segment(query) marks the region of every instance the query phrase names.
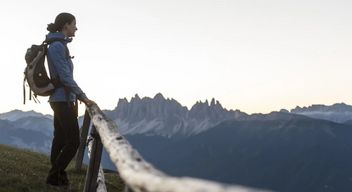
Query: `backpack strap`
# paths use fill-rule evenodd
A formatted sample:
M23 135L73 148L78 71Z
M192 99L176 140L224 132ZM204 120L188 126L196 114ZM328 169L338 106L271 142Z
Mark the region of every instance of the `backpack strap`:
M25 84L26 80L26 76L24 74L23 88L23 98L24 100L23 101L25 105L26 95Z

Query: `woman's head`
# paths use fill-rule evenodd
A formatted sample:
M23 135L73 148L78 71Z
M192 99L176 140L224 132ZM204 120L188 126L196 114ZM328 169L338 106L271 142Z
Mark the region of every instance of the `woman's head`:
M75 31L77 30L75 17L72 14L68 13L61 13L55 17L55 22L53 23L48 24L47 30L50 32L63 32L67 37L71 37L75 36Z

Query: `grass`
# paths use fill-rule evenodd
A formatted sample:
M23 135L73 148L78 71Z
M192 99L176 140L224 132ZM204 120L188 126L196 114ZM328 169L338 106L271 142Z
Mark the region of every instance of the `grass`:
M59 190L48 187L45 183L45 181L48 171L51 167L49 159L49 156L27 150L18 149L2 145L0 145L0 192L46 192L57 191ZM87 167L83 166L82 170L79 172L74 171L74 161L72 161L66 170L71 184L71 191L83 191ZM106 185L108 192L122 192L124 185L117 173L105 173Z

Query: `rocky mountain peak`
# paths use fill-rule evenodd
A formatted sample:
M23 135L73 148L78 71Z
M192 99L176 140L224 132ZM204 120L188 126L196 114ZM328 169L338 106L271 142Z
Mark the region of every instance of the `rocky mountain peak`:
M131 100L136 101L142 100L141 99L138 94L135 94L134 98L133 96Z
M160 101L162 100L166 100L162 94L160 93L159 93L155 95L153 99Z
M118 101L117 106L123 106L127 104L128 104L128 100L125 98L120 98Z

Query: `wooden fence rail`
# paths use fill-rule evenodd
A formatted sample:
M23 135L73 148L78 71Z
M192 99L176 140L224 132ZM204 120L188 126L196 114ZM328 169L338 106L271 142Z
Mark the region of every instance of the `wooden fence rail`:
M92 106L87 108L81 132L82 140L80 148L77 154L76 161L76 169L81 170L82 161L90 122L92 122L91 134L94 138L92 148L89 167L87 172L86 183L84 191L87 192L95 192L100 185L97 184L102 182L101 181L97 182L98 174L100 165L102 145L104 147L113 163L117 168L120 175L126 186L125 191L142 192L252 192L265 191L234 185L227 185L211 181L187 177L176 177L170 176L154 168L150 163L146 162L143 158L129 143L119 132L115 122L106 117L97 105Z

